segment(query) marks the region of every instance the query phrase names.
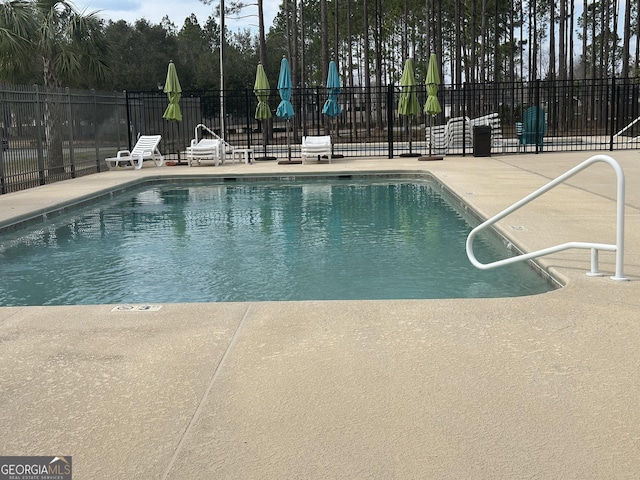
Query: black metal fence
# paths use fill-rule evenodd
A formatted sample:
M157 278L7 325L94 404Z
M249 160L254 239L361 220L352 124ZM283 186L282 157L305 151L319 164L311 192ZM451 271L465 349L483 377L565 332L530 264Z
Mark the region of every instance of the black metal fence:
M65 179L91 174L105 169L103 158L122 148L128 148L127 115L126 97L121 93L110 93L91 91L75 91L67 89L46 92L37 86L0 86L0 134L3 143L0 152L0 194L21 190Z
M527 151L545 152L587 150L611 150L637 148L640 140L640 83L635 79L615 79L444 85L437 91L443 112L432 118L423 113L412 117L398 116L399 86L343 88L338 100L344 111L335 119L321 114L327 95L324 86L294 90L292 97L296 114L288 123L277 118L275 112L280 99L276 88L270 94L269 105L274 114L269 121L259 122L254 118L257 100L252 90L226 91L224 97L225 119L221 122L221 100L219 91L183 92L180 104L184 121L175 123L163 120L162 115L167 105L167 97L161 92L106 92L62 90L48 93L37 87L0 86L0 131L2 138L0 153L0 194L105 170L104 158L115 155L118 150L130 148L139 134L162 134L161 152L178 160L194 136L196 126L202 123L225 138L233 146L254 148L257 157L284 157L290 146L293 156L298 156L302 136L332 134L335 154L353 157L383 156L389 158L410 154L425 154L429 148L426 136L427 125L444 125L454 117L467 117L471 120L491 114L498 114L500 139L492 142L492 154L523 152L517 128L527 107L540 106L546 114L543 140L527 147ZM473 144L464 143L447 147L447 154L473 155ZM415 88L419 104L424 106L427 87L419 85ZM463 130L474 123L461 122ZM51 142L57 131L60 142ZM464 139L473 132L463 132Z

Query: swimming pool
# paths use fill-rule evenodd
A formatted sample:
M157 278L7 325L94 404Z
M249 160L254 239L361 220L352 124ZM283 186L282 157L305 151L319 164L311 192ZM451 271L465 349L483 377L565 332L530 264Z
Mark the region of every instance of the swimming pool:
M488 272L475 269L466 258L464 242L471 227L433 183L424 180L362 179L347 178L327 180L298 179L284 182L230 181L161 184L126 192L107 200L0 237L0 257L3 273L0 283L0 305L44 305L304 300L466 298L530 295L552 290L552 285L527 265L519 264ZM477 256L484 263L510 255L503 243L491 236L477 240Z

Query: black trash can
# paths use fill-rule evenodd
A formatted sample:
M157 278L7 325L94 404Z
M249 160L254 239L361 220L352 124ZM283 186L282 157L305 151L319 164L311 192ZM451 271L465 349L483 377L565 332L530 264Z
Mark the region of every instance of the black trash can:
M491 126L487 125L479 125L473 127L473 153L474 157L486 157L491 156Z

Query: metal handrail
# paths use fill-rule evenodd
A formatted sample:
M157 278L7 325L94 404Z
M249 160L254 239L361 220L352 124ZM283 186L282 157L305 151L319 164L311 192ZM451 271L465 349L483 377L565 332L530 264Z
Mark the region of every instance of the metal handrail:
M198 131L199 129L203 129L210 133L211 135L220 140L224 143L227 148L232 149L234 148L224 139L217 134L210 128L204 124L200 123L200 124L196 125L195 129L194 137L197 143L198 139Z
M600 250L616 252L616 264L615 275L610 278L616 280L628 280L623 274L624 260L624 216L625 182L624 173L621 167L612 157L605 155L595 155L555 179L473 229L468 236L466 244L467 257L475 267L485 270L546 255L573 248L586 249L591 249L591 271L586 274L593 277L602 275L598 270L598 251ZM608 163L614 169L617 179L617 210L616 233L616 244L607 244L584 242L569 242L529 253L485 264L478 261L473 253L473 241L478 233L494 224L511 213L520 208L591 165L598 162Z

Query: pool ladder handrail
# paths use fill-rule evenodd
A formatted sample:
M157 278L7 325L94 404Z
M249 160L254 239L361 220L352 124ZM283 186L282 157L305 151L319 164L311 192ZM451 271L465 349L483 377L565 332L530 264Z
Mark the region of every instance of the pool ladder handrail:
M227 141L216 133L210 128L204 124L202 123L195 126L194 133L194 138L197 144L199 138L198 131L201 130L205 130L215 138L223 142L226 148L227 149L232 150L233 148Z
M610 279L622 281L629 279L624 276L624 219L625 197L625 179L623 170L616 160L609 156L600 154L591 157L499 213L473 229L468 236L466 244L467 255L472 264L479 269L486 270L551 254L561 251L574 248L583 249L591 249L591 269L587 276L602 276L598 269L598 254L599 250L616 252L616 260L615 275ZM617 201L616 244L608 244L584 242L570 242L486 264L479 262L476 258L473 251L473 241L478 233L493 225L500 220L593 164L603 162L609 164L616 173L617 181Z

